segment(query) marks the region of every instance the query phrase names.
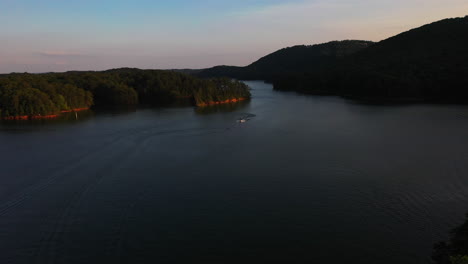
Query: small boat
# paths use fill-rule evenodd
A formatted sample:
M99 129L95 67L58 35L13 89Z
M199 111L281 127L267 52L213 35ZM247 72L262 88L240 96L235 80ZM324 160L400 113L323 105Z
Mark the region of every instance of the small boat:
M239 123L244 123L251 120L251 117L253 117L256 115L248 114L244 114L238 118L237 121Z

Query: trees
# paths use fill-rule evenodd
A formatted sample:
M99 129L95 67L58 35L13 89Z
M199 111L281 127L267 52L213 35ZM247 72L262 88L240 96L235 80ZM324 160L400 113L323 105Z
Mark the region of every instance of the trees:
M355 53L373 44L374 42L357 40L347 40L343 41L334 41L322 44L308 46L304 45L295 46L282 49L261 58L257 61L245 67L225 66L218 66L197 72L195 74L202 77L230 77L245 80L262 80L271 81L277 76L286 74L311 71L329 64L344 56Z
M467 215L466 222L451 232L449 243L443 242L438 243L434 246L434 250L432 258L438 264L468 264L468 213Z
M468 67L466 63L468 56L466 48L468 44L468 16L464 18L447 19L417 28L372 45L358 52L329 64L313 70L304 69L284 76L278 76L273 82L276 89L293 90L325 94L393 100L422 100L442 102L468 102Z
M0 76L0 117L29 116L52 114L79 108L88 108L93 105L105 106L135 105L140 103L156 105L173 102L180 98L190 99L194 102L202 104L208 102L244 97L250 97L249 89L244 83L227 79L204 80L188 75L171 71L151 70L144 70L123 68L100 72L78 72L35 74L12 74Z
M249 89L247 85L239 81L226 78L218 78L214 79L205 80L202 85L197 87L199 88L195 90L194 98L197 105L204 105L213 103L218 102L224 102L231 99L245 99L250 97Z

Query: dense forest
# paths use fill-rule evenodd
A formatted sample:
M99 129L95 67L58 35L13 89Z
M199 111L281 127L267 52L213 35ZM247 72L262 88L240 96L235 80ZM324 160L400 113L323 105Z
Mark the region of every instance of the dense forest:
M340 58L354 53L370 46L374 42L355 40L347 40L343 41L333 41L328 43L308 46L302 45L285 48L268 55L245 67L225 66L219 66L194 72L197 76L204 77L230 77L245 80L265 80L269 81L273 80L275 76L286 74L311 71L331 64L336 60Z
M219 66L194 73L204 77L215 76L226 76L243 79L262 79L274 84L274 88L278 90L288 90L327 95L337 95L372 100L453 102L468 103L468 97L468 16L463 18L446 19L411 30L377 43L362 41L351 41L333 42L311 46L298 46L281 50L269 55L246 67Z
M419 100L453 102L468 102L468 49L468 17L463 18L447 19L417 28L380 42L327 67L314 71L277 76L274 82L275 89L284 90L292 90L323 94L331 94L364 98L378 98L386 100Z
M111 106L145 104L159 105L173 102L180 99L190 100L197 105L208 105L217 102L224 102L230 100L250 97L249 89L244 83L226 78L208 79L201 79L185 74L170 71L129 69L125 68L98 72L77 72L34 74L12 74L0 75L0 117L7 118L23 117L27 118L53 116L61 112L94 106Z
M460 226L452 231L449 242L443 242L437 243L434 247L434 252L432 257L434 261L438 264L468 264L468 214L467 219L465 223Z

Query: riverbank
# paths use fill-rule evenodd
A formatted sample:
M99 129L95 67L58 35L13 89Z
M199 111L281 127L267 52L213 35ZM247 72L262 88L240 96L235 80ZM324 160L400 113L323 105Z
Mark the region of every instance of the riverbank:
M61 110L59 114L41 115L31 115L11 116L1 118L4 120L30 120L49 119L53 119L58 118L61 114L65 113L78 112L88 110L91 108L74 108L76 109L66 110Z
M212 101L204 103L200 103L196 105L199 107L205 107L210 106L223 104L236 103L238 102L247 100L249 98L239 97L241 98L226 99L228 100L220 101Z

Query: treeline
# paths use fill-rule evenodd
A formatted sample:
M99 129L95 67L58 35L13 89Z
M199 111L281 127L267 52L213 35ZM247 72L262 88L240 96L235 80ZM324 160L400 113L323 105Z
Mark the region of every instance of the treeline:
M451 232L450 240L447 242L442 242L438 243L434 246L434 250L432 258L438 264L468 264L468 214L466 222Z
M468 103L468 97L468 16L463 18L446 19L411 30L377 43L353 40L332 42L310 46L299 46L283 49L266 56L246 67L219 66L193 73L202 77L225 76L241 79L259 79L273 83L275 89L297 91L314 94L335 95L372 100L453 102Z
M276 90L292 90L318 94L329 94L372 99L395 100L417 100L455 102L468 103L468 48L468 17L463 18L448 19L431 24L406 32L373 45L355 54L344 58L331 65L312 71L278 75L273 82Z
M332 63L337 59L357 52L370 46L374 42L358 40L346 40L342 41L334 41L322 44L314 45L300 45L282 49L268 55L245 67L227 66L218 66L192 73L198 76L203 77L230 77L245 80L261 80L272 81L276 76L286 74L311 71Z
M0 76L0 117L39 116L53 115L63 111L79 108L87 108L93 105L93 97L92 93L81 88L71 83L62 84L51 80L51 75L13 74Z
M207 105L211 104L215 102L225 102L226 100L239 99L245 99L250 98L250 93L249 88L246 84L242 82L237 80L233 80L229 78L217 78L215 79L209 79L203 80L204 86L197 89L194 94L194 98L196 105Z
M189 75L171 71L151 70L144 70L124 68L98 72L79 72L32 74L16 74L0 75L0 116L5 118L15 116L40 116L56 114L60 112L80 108L88 108L94 105L99 106L111 106L145 104L159 105L173 102L180 99L189 100L195 104L204 104L214 101L223 101L227 99L250 97L249 88L244 83L226 78L218 79L200 79Z

